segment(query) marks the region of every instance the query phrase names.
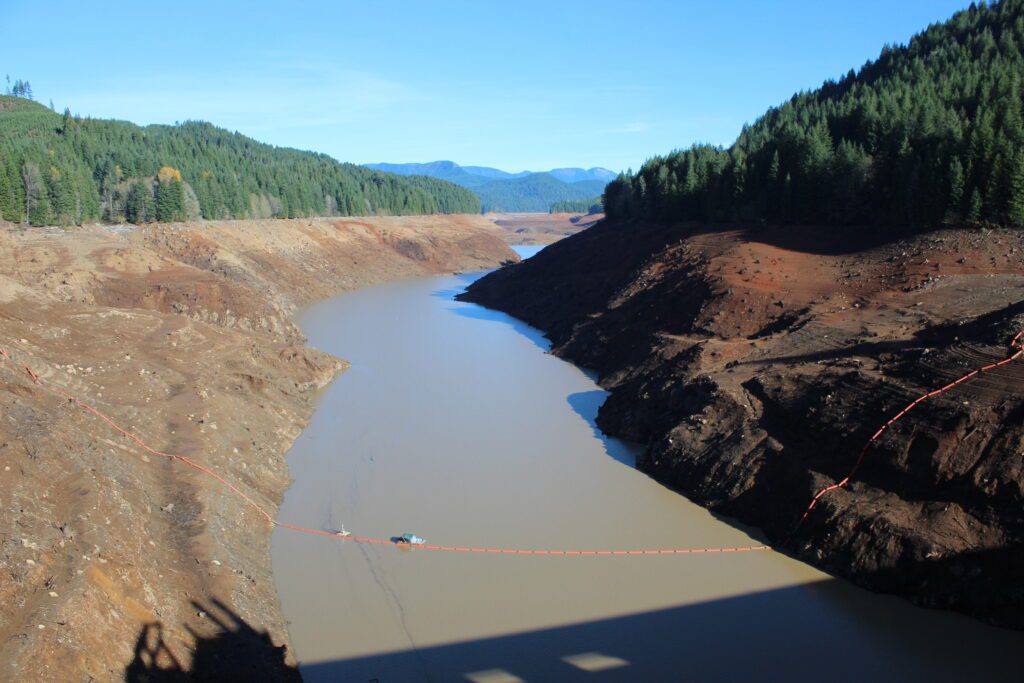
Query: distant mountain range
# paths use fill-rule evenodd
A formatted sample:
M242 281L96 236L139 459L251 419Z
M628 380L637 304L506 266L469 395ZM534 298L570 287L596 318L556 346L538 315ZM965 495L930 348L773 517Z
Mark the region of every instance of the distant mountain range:
M452 182L472 190L480 198L483 211L547 212L555 202L580 199L592 199L598 197L607 183L617 177L616 173L604 168L559 168L544 172L525 171L512 173L489 167L473 166L461 166L451 161L437 161L428 163L389 163L367 164L368 168L405 176L414 175L428 176Z

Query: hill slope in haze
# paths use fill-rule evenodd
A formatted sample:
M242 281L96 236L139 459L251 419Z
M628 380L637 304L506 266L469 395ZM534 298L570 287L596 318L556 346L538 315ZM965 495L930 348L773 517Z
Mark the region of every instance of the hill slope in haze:
M556 202L591 199L594 195L601 193L606 183L617 176L610 170L598 167L588 169L576 168L560 168L545 172L525 172L511 173L488 167L462 166L450 161L437 161L423 164L415 163L395 164L383 163L366 165L372 169L407 175L423 175L444 179L472 189L480 199L485 211L526 212L548 212Z
M561 181L545 173L507 180L497 180L472 189L479 196L483 211L504 212L548 212L555 203L568 200L591 199L602 192L605 186L604 181L592 180L569 183Z
M560 168L538 172L531 171L507 172L496 168L477 166L463 166L451 161L444 160L425 163L384 163L366 164L367 168L404 175L425 175L452 181L470 187L486 183L491 180L507 180L543 173L550 175L563 182L572 183L591 180L610 181L616 177L615 173L605 168L597 167L587 169L572 167Z
M62 116L28 99L0 95L0 219L35 224L77 224L95 220L146 222L157 220L287 217L322 215L401 215L443 213L478 213L478 198L464 188L435 178L398 176L338 162L325 155L267 145L203 122L140 127L127 122Z
M499 170L482 167L463 167L451 161L437 161L428 163L389 163L367 164L366 168L406 176L424 176L436 178L455 183L468 188L472 188L489 182L494 179L518 177L528 174L509 174Z
M623 175L608 186L604 203L609 217L633 217L660 220L749 221L838 225L862 223L917 226L983 221L1024 225L1024 86L1024 1L1005 0L973 7L917 35L904 47L886 47L878 59L812 92L800 93L744 129L730 149L701 145L650 160L634 175Z

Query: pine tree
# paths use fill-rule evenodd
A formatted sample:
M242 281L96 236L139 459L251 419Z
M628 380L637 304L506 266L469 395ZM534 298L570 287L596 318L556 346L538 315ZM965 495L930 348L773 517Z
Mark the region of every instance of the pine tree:
M971 195L966 217L967 223L977 223L982 218L982 200L981 195L978 189L974 188Z
M7 175L5 164L0 164L0 219L5 220L14 220L14 194Z
M125 208L126 217L129 222L137 224L142 224L150 221L154 218L153 213L153 199L148 184L144 181L138 181L132 183L128 192Z
M949 188L948 201L947 221L952 222L957 221L962 214L962 208L965 184L965 179L963 167L958 157L953 157L949 164L948 169L949 176L948 183Z
M19 164L9 157L5 165L7 184L13 199L10 205L10 213L3 216L4 219L13 222L19 223L23 222L26 218L24 214L25 204L25 196L23 183L18 170ZM0 169L0 173L4 173L4 169Z
M50 219L50 205L46 185L37 165L31 162L26 162L22 168L22 177L25 200L25 215L31 225L46 225Z
M1024 151L1017 150L1008 168L1007 207L1006 212L1008 221L1011 225L1024 226Z
M184 219L184 198L181 174L176 168L165 166L158 170L156 190L156 220L163 222L170 222Z
M48 174L47 181L50 204L53 214L53 219L60 225L79 223L77 193L74 186L73 179L69 174L54 165Z

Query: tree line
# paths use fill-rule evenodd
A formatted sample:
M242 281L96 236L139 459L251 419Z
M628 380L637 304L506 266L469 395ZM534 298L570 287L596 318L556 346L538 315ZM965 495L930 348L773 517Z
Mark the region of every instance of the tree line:
M730 148L700 145L648 160L637 173L625 172L607 186L603 196L607 216L666 220L796 223L833 225L874 224L917 227L985 222L1024 226L1024 52L1024 0L1004 0L990 4L973 4L944 23L933 24L902 47L884 46L879 58L814 91L797 94L744 129Z
M549 213L575 213L594 214L603 212L602 198L599 196L588 199L574 199L557 201L552 204Z
M89 221L132 222L240 218L288 218L327 215L402 215L444 213L480 213L480 202L470 190L433 178L406 178L340 162L322 154L270 146L203 122L140 127L126 122L75 117L66 109L62 116L27 98L0 95L0 217L8 221L34 224L78 224Z
M13 86L11 80L10 75L6 75L5 78L6 83L5 87L4 94L29 99L33 99L33 92L29 82L18 79L14 81Z

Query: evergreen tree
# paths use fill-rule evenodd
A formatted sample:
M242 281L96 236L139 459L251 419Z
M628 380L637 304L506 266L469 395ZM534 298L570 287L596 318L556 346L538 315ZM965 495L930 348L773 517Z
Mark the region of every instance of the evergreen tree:
M126 199L125 212L128 221L137 224L147 223L154 219L153 198L147 182L143 181L132 182Z
M949 187L948 202L947 221L954 222L961 218L964 195L965 183L965 179L963 167L958 157L953 157L948 166L949 178L948 183Z
M47 179L49 201L53 215L52 220L58 224L63 225L75 224L80 222L78 199L73 177L66 172L55 166L51 166Z
M32 162L26 162L22 168L22 178L24 190L25 204L24 214L32 225L46 225L50 219L50 204L46 185L37 165Z
M2 153L0 153L0 220L15 221L15 198L11 180L8 175L8 164Z
M1009 176L1006 218L1008 223L1015 226L1024 226L1024 151L1017 150L1009 167Z
M969 201L966 219L968 223L976 223L981 219L982 213L982 202L981 195L978 189L974 188Z
M9 158L5 162L7 183L9 193L13 196L13 200L10 205L10 213L3 215L4 220L20 223L25 220L24 208L26 203L25 198L24 188L19 169L19 165L13 159ZM4 169L0 169L1 174Z
M156 220L163 222L170 222L184 219L184 194L180 172L176 168L165 166L158 171L157 178L155 202Z

